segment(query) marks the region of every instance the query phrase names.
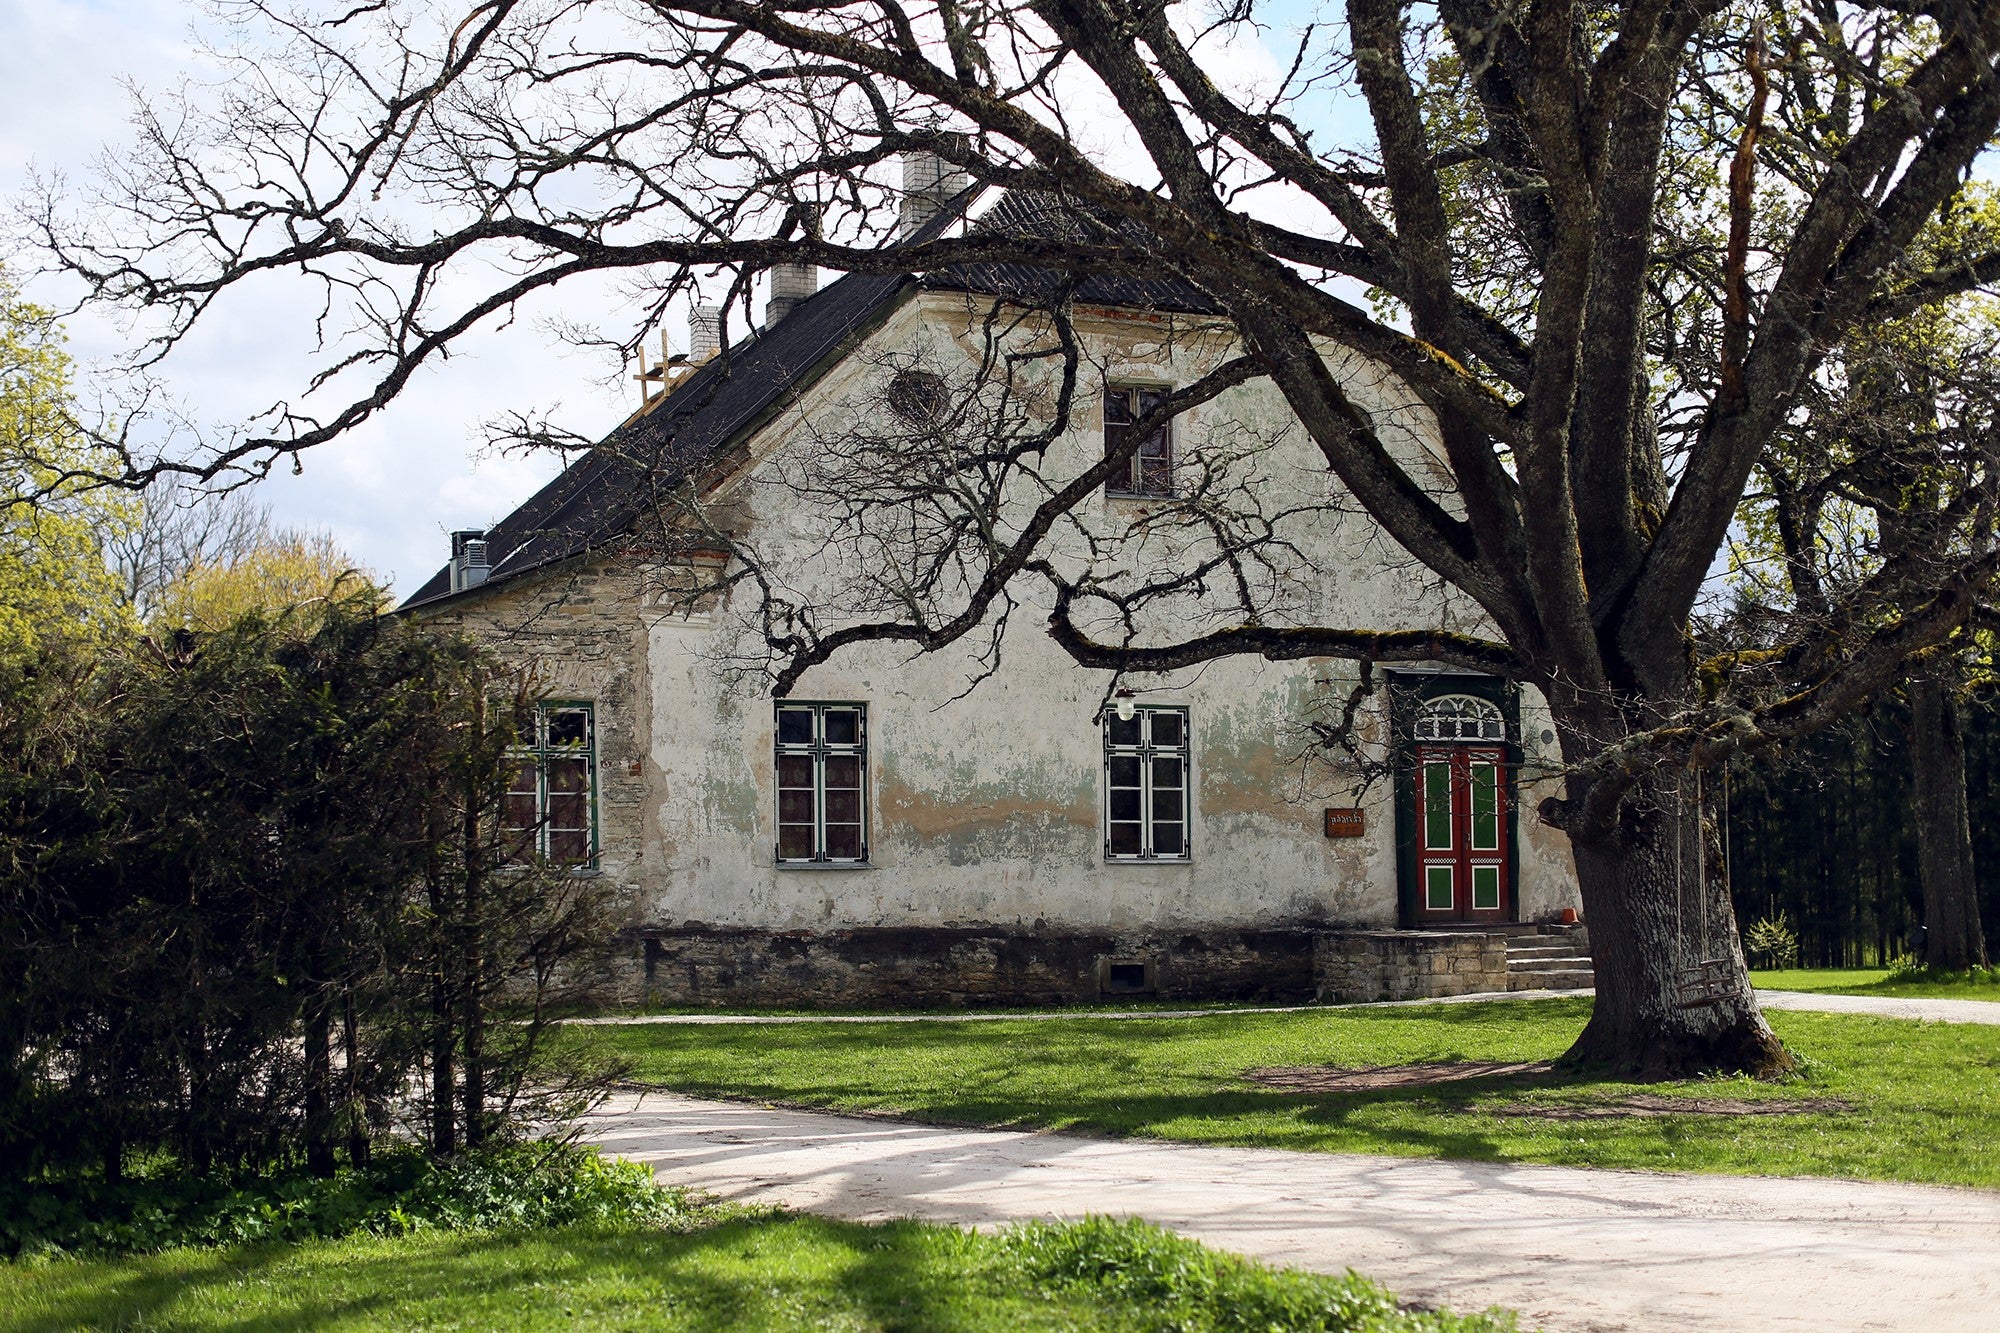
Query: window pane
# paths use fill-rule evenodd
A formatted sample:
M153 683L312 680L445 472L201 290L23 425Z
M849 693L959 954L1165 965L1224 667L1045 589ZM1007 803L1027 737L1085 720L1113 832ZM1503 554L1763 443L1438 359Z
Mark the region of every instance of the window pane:
M559 829L551 827L548 834L549 858L554 861L566 863L576 863L587 862L590 857L589 834L587 829Z
M1109 850L1112 855L1127 856L1137 856L1141 849L1140 825L1136 823L1111 823L1109 830Z
M1471 847L1475 850L1499 850L1498 789L1497 766L1491 763L1477 762L1470 765L1470 781Z
M1107 388L1104 400L1104 411L1107 424L1122 424L1131 421L1130 391L1118 388Z
M1177 823L1166 824L1155 822L1153 829L1153 846L1154 854L1159 857L1180 856L1185 851L1182 836L1182 826Z
M814 853L813 827L809 824L782 824L779 830L779 857L789 860L810 860Z
M1130 789L1112 789L1109 798L1109 811L1111 819L1136 821L1140 818L1141 806L1141 793L1135 788Z
M1113 755L1108 761L1108 772L1110 783L1114 788L1124 787L1137 788L1141 780L1141 759L1136 756Z
M547 767L549 791L552 799L558 794L575 794L587 791L588 779L588 765L586 760L579 758L549 758Z
M828 824L826 831L826 853L829 859L855 860L861 856L860 829L858 825L840 825Z
M512 831L525 831L533 828L537 822L536 797L531 793L524 795L509 792L505 798L502 818L503 828Z
M810 825L813 819L813 798L811 790L785 789L779 792L779 818L782 823L800 823Z
M824 761L824 782L827 790L844 789L858 789L861 783L862 760L858 755L828 755Z
M829 822L858 823L860 818L860 795L858 791L849 789L837 790L829 787L825 795L825 817Z
M1141 744L1142 715L1136 712L1131 719L1120 719L1114 714L1108 715L1105 721L1107 742L1115 746L1137 746Z
M1423 765L1424 844L1428 849L1447 850L1452 847L1450 780L1449 764L1441 762L1434 762Z
M777 739L780 744L808 744L813 738L813 715L809 709L782 709L778 711L777 726Z
M802 789L810 791L813 786L813 758L809 755L780 755L777 764L778 782L781 789Z
M1142 442L1137 455L1139 482L1137 489L1142 493L1150 495L1171 495L1173 490L1172 463L1167 435L1164 428Z
M1184 716L1178 712L1156 711L1149 715L1153 746L1167 748L1180 748L1184 743Z
M845 745L858 744L860 740L860 728L859 715L856 710L829 710L823 712L823 738L827 743Z
M554 710L547 715L547 744L553 747L583 746L589 742L589 716L587 712L577 709Z
M1483 910L1492 910L1500 908L1500 872L1498 866L1482 865L1472 867L1472 880L1473 908Z
M1175 756L1156 756L1151 759L1153 785L1157 788L1180 788L1183 784L1183 760Z
M505 827L516 829L531 828L538 820L538 802L537 767L533 761L519 764L511 777L504 804Z
M1184 791L1180 789L1163 790L1156 788L1152 798L1152 816L1157 826L1161 821L1180 822L1184 817Z
M547 817L551 835L559 831L588 831L588 807L587 796L580 792L557 793L553 791L549 795Z
M1146 390L1146 389L1132 391L1135 401L1135 417L1151 411L1163 405L1169 396L1168 390L1160 389Z
M1454 904L1453 881L1453 867L1446 865L1426 866L1426 909L1434 911L1450 910Z

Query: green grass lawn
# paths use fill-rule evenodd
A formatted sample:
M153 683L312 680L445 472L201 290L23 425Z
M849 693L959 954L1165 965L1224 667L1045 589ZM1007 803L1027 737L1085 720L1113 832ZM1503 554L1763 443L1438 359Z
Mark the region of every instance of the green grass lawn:
M1887 969L1854 968L1850 969L1794 969L1751 972L1752 984L1762 989L1865 996L1967 999L2000 1002L2000 968L1949 980L1910 980Z
M2000 1187L2000 1027L1931 1024L1843 1015L1774 1011L1770 1022L1807 1065L1804 1075L1777 1085L1736 1078L1640 1086L1553 1073L1370 1092L1302 1095L1245 1082L1244 1070L1274 1066L1378 1066L1437 1060L1524 1061L1556 1058L1568 1047L1588 1015L1588 999L1541 1000L1159 1020L1068 1019L1038 1022L623 1027L590 1029L580 1039L608 1043L632 1063L636 1079L696 1094L901 1115L942 1123L1047 1127L1095 1134L1310 1150L1747 1174L1813 1174ZM1850 1110L1779 1116L1551 1119L1500 1114L1509 1109L1581 1103L1635 1092L1703 1097L1840 1099Z
M228 1249L182 1249L133 1258L0 1264L0 1329L12 1333L61 1333L81 1329L217 1330L598 1329L766 1333L782 1330L1152 1330L1349 1329L1374 1333L1502 1331L1508 1319L1403 1313L1383 1291L1364 1281L1264 1270L1142 1226L1104 1223L1029 1229L996 1237L913 1223L861 1226L807 1216L740 1217L685 1234L629 1228L582 1228L520 1233L429 1233Z

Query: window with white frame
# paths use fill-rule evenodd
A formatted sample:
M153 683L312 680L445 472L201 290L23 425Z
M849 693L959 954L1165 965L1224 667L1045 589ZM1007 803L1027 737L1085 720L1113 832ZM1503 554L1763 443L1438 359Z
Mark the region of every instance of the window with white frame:
M1141 440L1130 458L1106 480L1106 493L1114 495L1154 497L1171 497L1174 493L1172 437L1169 423L1161 422ZM1114 385L1106 387L1104 403L1104 444L1107 457L1124 446L1132 425L1167 401L1170 389Z
M502 809L502 821L514 859L543 858L553 862L582 867L594 865L597 850L594 711L589 703L545 702L537 705L530 731L511 752L515 764Z
M1178 707L1146 706L1133 708L1129 719L1110 712L1104 718L1105 856L1114 860L1184 860L1189 858L1189 728L1187 710Z
M781 865L863 865L867 860L866 743L866 705L857 703L780 704L776 708L775 758L778 805L776 858Z

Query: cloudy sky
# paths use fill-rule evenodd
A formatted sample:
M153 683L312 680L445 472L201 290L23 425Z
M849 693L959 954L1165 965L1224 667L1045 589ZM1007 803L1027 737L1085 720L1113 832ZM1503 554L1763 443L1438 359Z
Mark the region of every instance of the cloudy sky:
M408 594L443 562L450 529L484 526L505 514L557 469L552 458L496 455L481 444L480 423L513 411L544 412L560 407L563 425L594 436L616 424L635 402L633 385L607 383L608 364L570 351L530 320L472 341L412 384L388 410L337 443L308 451L302 475L278 474L258 488L284 524L327 529L357 559ZM15 197L34 173L84 177L97 153L128 138L128 81L162 92L189 78L213 77L189 28L199 8L186 0L0 0L0 196ZM194 419L225 427L299 393L311 361L313 290L275 280L229 296L167 363L168 384ZM80 367L130 344L132 331L81 317L69 325ZM566 291L564 317L594 321L608 312L584 307L616 300L609 288ZM1226 53L1227 75L1273 69L1268 54L1257 50ZM41 288L43 299L57 300L61 292ZM1303 12L1314 0L1291 0Z
M534 328L519 328L471 344L466 354L414 383L390 411L334 445L309 452L302 475L278 474L259 488L284 523L329 529L351 554L408 593L442 563L449 529L484 525L504 514L555 471L551 459L494 456L481 446L477 423L510 410L565 405L572 424L609 428L634 402L600 383L605 367L570 354ZM10 196L22 187L30 170L81 175L101 146L126 137L127 79L160 89L203 71L188 29L193 6L178 0L0 0L0 191ZM235 300L169 366L170 384L182 403L203 421L230 422L299 391L311 335L309 293L276 285ZM124 330L81 320L71 324L72 347L81 362L119 347Z

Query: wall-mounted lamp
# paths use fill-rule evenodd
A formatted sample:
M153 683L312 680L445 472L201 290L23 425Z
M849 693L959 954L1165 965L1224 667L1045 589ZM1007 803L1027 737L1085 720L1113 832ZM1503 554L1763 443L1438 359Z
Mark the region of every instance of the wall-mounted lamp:
M1134 693L1128 689L1121 689L1115 692L1115 714L1122 723L1131 721L1135 713Z

